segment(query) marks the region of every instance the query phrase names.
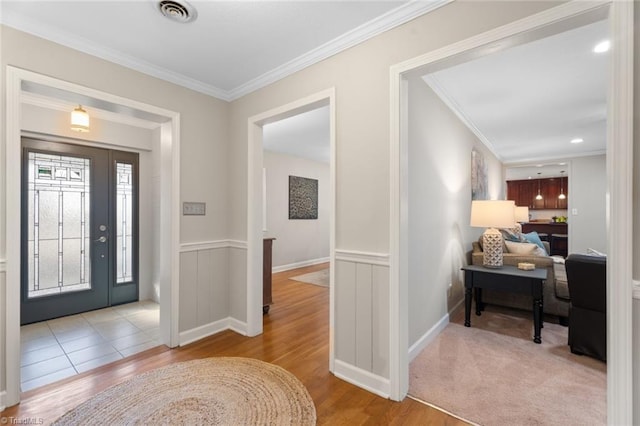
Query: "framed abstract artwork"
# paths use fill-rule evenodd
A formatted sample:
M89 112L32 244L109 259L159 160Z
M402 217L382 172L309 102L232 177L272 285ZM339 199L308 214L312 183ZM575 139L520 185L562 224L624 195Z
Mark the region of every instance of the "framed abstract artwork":
M289 219L318 219L318 180L295 176L289 176Z
M475 149L472 149L471 158L471 200L486 200L488 197L488 169L483 154Z

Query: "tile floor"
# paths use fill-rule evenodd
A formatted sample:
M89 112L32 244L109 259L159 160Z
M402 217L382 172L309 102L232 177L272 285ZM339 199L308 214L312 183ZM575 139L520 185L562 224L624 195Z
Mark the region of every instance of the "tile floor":
M149 301L141 301L27 325L21 327L21 390L27 391L109 363L151 348L160 345L159 316L159 304Z

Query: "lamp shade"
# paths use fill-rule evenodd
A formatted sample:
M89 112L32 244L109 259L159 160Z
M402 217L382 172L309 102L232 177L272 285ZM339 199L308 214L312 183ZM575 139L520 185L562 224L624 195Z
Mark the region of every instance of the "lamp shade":
M80 106L79 106L73 110L71 114L71 129L75 131L82 132L89 132L90 119L88 113Z
M529 220L529 208L526 206L516 206L515 209L515 218L516 222L528 222Z
M515 225L515 202L511 200L472 200L470 226L476 227L495 228L513 228Z

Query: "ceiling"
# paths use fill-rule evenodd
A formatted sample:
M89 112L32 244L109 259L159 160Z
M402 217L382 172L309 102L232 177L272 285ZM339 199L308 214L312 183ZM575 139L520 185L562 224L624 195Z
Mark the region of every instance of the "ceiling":
M0 21L4 24L166 80L226 100L233 100L444 4L450 0L411 1L405 0L379 1L190 1L197 12L196 20L187 24L170 21L157 10L157 1L64 1L0 0ZM607 55L592 54L593 45L607 37L606 21L601 21L553 36L504 50L424 76L425 80L506 165L529 163L533 168L518 167L511 172L513 179L526 178L542 170L547 175L558 175L567 165L558 163L558 159L605 153ZM265 149L328 162L329 150L329 110L322 108L265 127ZM569 144L575 136L585 139L581 144Z
M330 163L330 106L326 106L272 123L263 126L263 148L268 151L273 151L324 163Z
M427 75L423 78L494 153L506 165L528 163L534 167L520 167L514 170L512 179L525 179L541 171L547 176L559 176L560 170L566 170L566 164L558 164L561 160L586 155L604 154L606 149L606 110L608 54L597 54L592 51L596 44L608 38L607 21L600 21L582 27L507 49ZM584 142L576 144L569 143L573 138L582 138Z
M232 100L258 89L380 33L408 21L450 1L446 0L411 1L406 0L308 1L190 1L198 16L190 23L180 23L169 20L158 11L157 0L131 1L98 0L86 1L63 1L1 0L0 23L175 83L226 100Z

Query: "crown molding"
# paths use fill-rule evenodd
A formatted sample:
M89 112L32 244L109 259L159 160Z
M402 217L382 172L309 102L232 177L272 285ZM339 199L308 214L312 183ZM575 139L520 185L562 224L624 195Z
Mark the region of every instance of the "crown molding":
M412 0L330 41L319 47L308 52L229 91L229 100L235 100L252 92L264 87L354 46L384 32L443 6L454 0L430 0L426 1Z
M493 145L489 140L480 130L475 124L464 112L462 108L448 93L442 86L434 75L423 75L422 79L436 94L445 104L462 122L485 146L497 158L503 163L503 157L498 153Z
M107 48L96 45L88 40L74 36L48 25L44 25L24 16L5 10L0 15L0 23L16 29L117 64L131 69L225 101L232 101L264 87L382 33L445 5L454 0L411 0L392 10L272 70L233 89L227 91L200 81Z
M41 23L22 15L3 9L0 15L0 23L13 28L56 43L108 61L159 79L208 95L224 100L229 100L226 91L174 72L103 46L99 46L88 40L68 33L62 30Z

